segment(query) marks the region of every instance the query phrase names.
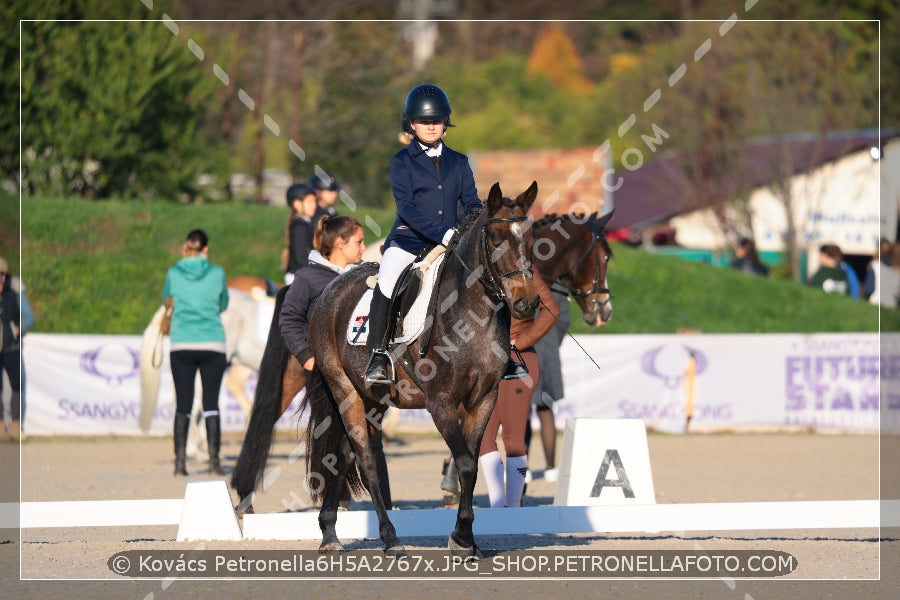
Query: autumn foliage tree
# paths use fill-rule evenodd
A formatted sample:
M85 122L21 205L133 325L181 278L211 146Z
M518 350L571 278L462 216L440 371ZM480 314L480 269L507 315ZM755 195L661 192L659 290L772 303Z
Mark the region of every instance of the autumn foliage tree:
M554 84L570 92L582 94L590 92L592 85L590 81L584 77L581 62L574 44L560 23L552 23L536 39L528 61L528 72L540 74L544 76Z

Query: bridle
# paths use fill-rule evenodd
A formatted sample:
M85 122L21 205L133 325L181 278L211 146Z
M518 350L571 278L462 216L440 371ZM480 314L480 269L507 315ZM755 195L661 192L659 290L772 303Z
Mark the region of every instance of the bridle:
M606 294L607 298L602 302L597 301L600 307L611 302L611 297L610 290L601 284L600 280L601 262L600 251L599 246L601 242L603 234L592 229L592 240L590 245L570 269L555 278L544 277L547 282L565 288L574 298L579 299L586 298L594 294ZM568 277L574 282L574 276L578 269L591 253L593 250L595 258L595 264L591 290L584 291L577 288L566 284L562 279Z
M512 270L499 275L495 273L489 258L491 253L489 244L487 240L487 226L492 224L520 222L528 219L527 215L486 219L481 229L481 236L482 256L481 260L482 272L487 274L487 279L483 274L477 279L482 283L487 293L497 302L506 301L507 297L501 284L504 279L518 275L533 276L533 269L530 267ZM457 252L453 253L464 267L471 272Z

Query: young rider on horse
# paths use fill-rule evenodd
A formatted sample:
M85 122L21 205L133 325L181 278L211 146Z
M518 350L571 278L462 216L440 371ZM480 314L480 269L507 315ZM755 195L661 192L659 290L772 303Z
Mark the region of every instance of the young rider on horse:
M366 383L390 383L387 330L390 302L396 283L407 266L413 262L417 254L427 247L441 244L446 246L455 235L457 225L468 215L482 208L467 157L447 147L441 140L450 124L451 106L446 94L438 85L422 84L415 87L408 93L402 118L404 127L413 138L407 147L393 156L390 165L390 180L397 209L397 217L385 241L383 254L369 314L369 328L367 348L371 356L365 375ZM507 376L518 377L528 373L523 365L511 361Z

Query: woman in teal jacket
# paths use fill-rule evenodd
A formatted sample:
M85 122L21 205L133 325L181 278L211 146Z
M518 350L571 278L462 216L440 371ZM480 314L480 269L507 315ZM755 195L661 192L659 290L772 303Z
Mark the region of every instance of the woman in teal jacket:
M174 424L175 475L186 475L186 441L194 394L195 379L198 371L201 377L203 412L205 418L210 462L210 472L224 476L219 460L221 434L218 401L222 379L227 366L225 334L220 314L228 307L228 293L225 273L222 267L210 264L208 260L208 237L201 229L190 231L182 247L182 259L167 271L163 293L163 301L172 296L174 305L170 333L171 348L170 361L176 396L176 408Z

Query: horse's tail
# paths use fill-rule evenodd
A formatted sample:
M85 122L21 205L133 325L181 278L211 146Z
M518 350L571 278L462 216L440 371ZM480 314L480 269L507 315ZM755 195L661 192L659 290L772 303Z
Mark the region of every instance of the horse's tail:
M149 431L155 411L157 406L161 375L162 353L162 337L160 328L166 307L162 304L152 318L143 334L140 358L140 378L141 400L139 419L139 427L145 434Z
M348 435L333 395L319 368L315 367L307 380L307 392L301 404L301 412L309 409L309 415L306 436L307 487L314 502L319 503L323 502L325 491L334 476L332 471L335 467L335 457L339 454L341 443ZM358 467L358 463L354 461L347 474L345 484L354 494L362 493L365 489Z
M240 454L231 477L231 485L238 493L241 500L246 498L261 484L272 443L275 425L282 412L281 408L282 382L291 354L281 335L278 320L285 295L289 289L287 286L279 290L265 348L259 370L251 415Z

